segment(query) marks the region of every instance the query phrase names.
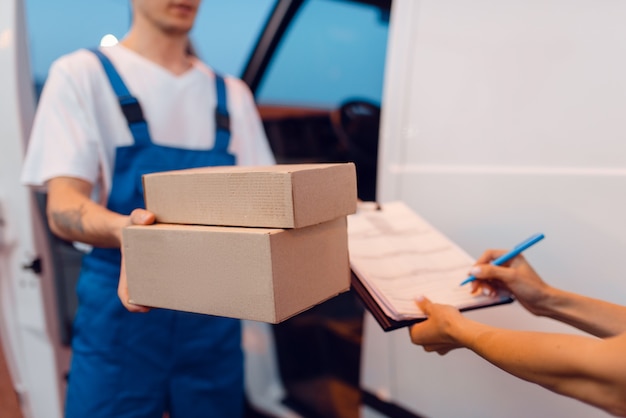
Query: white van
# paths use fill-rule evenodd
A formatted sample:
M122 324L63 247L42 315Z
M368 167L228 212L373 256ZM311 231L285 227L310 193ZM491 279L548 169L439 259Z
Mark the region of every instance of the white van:
M279 162L354 160L359 168L359 195L366 200L402 200L475 257L488 247L509 247L534 232L543 232L547 239L527 256L544 278L555 286L626 305L626 289L618 262L626 251L626 199L621 191L626 187L626 3L610 0L276 0L241 75L255 93L271 145ZM251 416L362 417L517 417L540 416L599 417L605 413L508 375L468 351L455 351L441 358L411 344L406 329L384 333L350 292L278 327L246 322L247 388ZM81 254L48 234L37 198L19 183L22 157L35 107L24 1L3 0L0 9L0 340L25 418L54 418L62 416L64 385L70 355L71 321L75 304L72 279ZM516 303L469 313L472 318L501 327L575 333L571 328L531 316ZM321 97L321 86L330 86L333 94ZM298 69L283 65L293 63L298 52Z

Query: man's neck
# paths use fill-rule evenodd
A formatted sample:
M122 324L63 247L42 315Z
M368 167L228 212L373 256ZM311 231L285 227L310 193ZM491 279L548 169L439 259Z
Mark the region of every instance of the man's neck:
M154 31L144 31L140 33L138 30L131 29L127 36L121 42L121 44L149 60L163 67L167 70L176 75L180 75L187 71L192 65L192 61L187 52L189 39L186 35L175 36Z

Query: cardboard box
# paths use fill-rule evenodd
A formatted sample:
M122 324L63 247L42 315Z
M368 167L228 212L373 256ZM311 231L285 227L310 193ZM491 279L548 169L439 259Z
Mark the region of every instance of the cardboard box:
M130 298L135 304L274 323L284 320L349 289L350 275L347 239L347 223L344 217L317 225L295 229L274 229L158 224L147 226L132 226L124 229L124 254Z
M157 222L165 223L280 228L299 228L324 222L351 214L356 212L357 193L355 167L353 163L336 164L297 164L256 167L229 166L200 168L147 174L143 178L146 208L156 215Z

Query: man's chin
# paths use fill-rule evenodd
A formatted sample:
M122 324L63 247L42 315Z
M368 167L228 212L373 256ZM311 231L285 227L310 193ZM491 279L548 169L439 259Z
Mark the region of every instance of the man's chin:
M171 35L177 36L181 36L186 35L190 32L193 27L193 24L189 25L190 24L171 24L173 25L168 25L163 27L162 29L167 33Z

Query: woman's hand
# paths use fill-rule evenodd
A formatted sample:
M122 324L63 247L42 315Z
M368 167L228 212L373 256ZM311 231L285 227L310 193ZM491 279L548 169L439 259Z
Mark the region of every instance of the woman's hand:
M445 305L433 303L428 298L421 298L415 301L424 314L428 316L428 319L410 327L410 334L411 340L414 344L423 346L424 350L428 352L435 351L441 355L443 355L454 349L463 347L456 339L454 335L454 329L466 320L457 309L449 305Z
M509 291L527 310L536 315L546 315L545 303L549 297L552 288L544 282L522 255L517 256L503 266L496 266L489 263L502 255L507 251L490 249L484 252L470 271L477 279L472 284L472 293L487 291L493 295L501 289Z

